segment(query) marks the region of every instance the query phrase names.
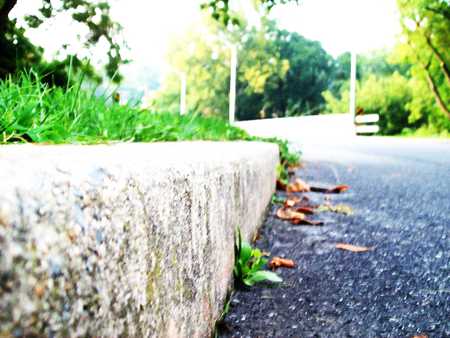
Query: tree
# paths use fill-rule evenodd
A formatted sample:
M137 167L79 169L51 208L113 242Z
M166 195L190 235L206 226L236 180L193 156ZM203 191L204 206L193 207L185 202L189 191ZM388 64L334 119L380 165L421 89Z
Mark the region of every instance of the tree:
M210 0L202 3L201 8L210 12L212 17L213 18L225 26L227 26L230 24L234 25L238 25L242 23L240 14L232 10L230 4L231 0ZM274 6L291 2L299 3L299 0L253 0L254 5L266 11L270 11Z
M24 17L26 23L23 27L19 26L17 20L11 20L8 15L16 5L18 0L0 0L0 78L18 71L29 68L37 64L39 68L56 70L60 75L64 73L65 65L69 62L75 67L80 67L84 65L76 55L70 56L62 62L45 63L42 56L43 49L33 45L25 36L25 30L37 28L44 22L63 12L69 13L72 19L86 26L90 32L83 42L86 47L94 46L100 42L107 45L107 62L104 69L109 77L114 77L120 64L124 62L121 52L122 43L117 38L117 34L121 29L120 25L112 20L109 15L110 7L107 1L67 0L52 1L48 0L41 0L42 4L38 11L34 13L29 13ZM119 80L120 76L116 76L115 81ZM93 75L91 67L89 73ZM67 45L61 47L67 48Z
M392 75L383 75L371 73L365 76L358 82L357 91L357 106L362 108L366 114L380 114L379 126L382 134L391 135L400 133L406 128L418 128L424 121L421 119L410 119L411 109L410 104L413 99L413 90L408 78L395 71ZM347 80L341 87L339 97L334 96L330 91L323 92L323 95L327 103L327 110L331 112L347 112L349 105L349 81Z
M262 20L262 24L260 29L252 28L243 32L239 32L235 38L236 41L242 41L239 56L238 78L237 89L237 116L239 120L245 120L254 119L279 113L271 89L274 88L285 78L290 67L290 63L288 59L282 57L280 49L276 42L277 34L275 23L266 20Z
M227 110L228 85L229 67L227 63L229 59L229 52L220 33L220 28L216 21L205 19L204 25L194 25L182 35L172 40L167 53L167 59L170 69L163 80L162 86L152 103L154 109L173 112L178 112L179 106L181 77L186 76L188 86L187 99L187 105L190 110L208 115L224 116Z
M281 67L264 80L264 87L257 91L242 93L239 89L238 103L238 114L240 119L252 119L260 117L262 111L265 117L276 116L286 116L319 113L324 103L321 93L330 86L334 61L325 51L318 42L308 40L296 33L278 29L274 21L263 21L262 27L258 34L264 37L260 46L254 43L255 32L244 42L240 57L241 67L246 67L246 63L252 65L255 58L251 53L261 53L260 59L264 60L264 63L257 63L256 67L262 68L264 64L270 64L279 59ZM239 83L238 89L246 83ZM270 58L266 59L268 54Z
M197 112L225 117L228 111L229 77L230 73L230 44L238 45L239 53L237 84L237 119L242 120L255 119L274 115L281 116L319 112L316 109L325 103L321 93L330 85L333 66L333 59L322 48L319 43L308 40L297 34L278 29L275 22L263 19L259 28L242 26L231 31L223 29L223 26L212 20L207 21L206 29L198 26L173 43L167 56L173 71L164 81L163 88L154 101L154 107L158 110L178 111L180 80L177 72L187 74L188 89L187 98L188 107Z
M333 58L324 50L319 42L308 40L296 33L292 33L284 30L278 30L278 35L276 41L279 45L281 57L289 60L290 67L286 77L279 85L274 94L275 98L283 94L287 96L283 106L286 113L290 115L303 114L316 114L320 112L324 103L321 93L331 85L332 81L332 74L334 62Z
M397 0L401 16L401 21L403 29L404 42L400 47L398 51L401 61L412 63L412 76L427 82L430 92L433 94L436 107L446 116L450 119L450 52L448 47L450 46L450 3L446 0Z
M288 65L286 61L281 60L273 46L267 43L268 38L264 33L253 28L248 30L242 27L232 32L224 30L222 26L213 20L207 19L204 25L192 27L187 33L172 42L168 52L168 60L172 70L164 80L162 88L153 102L153 107L158 110L178 111L178 107L180 87L180 74L186 74L188 86L187 103L190 110L206 115L227 116L228 108L229 81L230 71L230 44L239 45L238 94L239 111L247 110L240 106L243 98L255 94L258 98L253 101L255 105L251 107L252 117L257 117L264 104L264 91L268 78L285 75ZM238 118L244 117L238 113Z

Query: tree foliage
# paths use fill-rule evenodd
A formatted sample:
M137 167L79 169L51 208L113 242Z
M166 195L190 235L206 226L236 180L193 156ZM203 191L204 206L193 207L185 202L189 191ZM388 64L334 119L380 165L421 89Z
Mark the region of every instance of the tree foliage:
M17 20L11 20L8 16L17 4L17 0L0 0L0 77L33 67L43 71L53 71L55 82L64 80L64 68L70 61L73 68L84 67L84 71L92 75L92 68L87 67L76 55L68 56L64 61L48 63L43 60L43 49L32 44L25 36L26 30L37 28L47 21L62 13L69 14L72 20L86 26L89 32L82 42L87 48L101 43L107 45L107 62L105 66L106 75L113 77L117 72L119 65L124 61L121 52L122 43L118 40L117 35L121 28L119 24L113 21L110 16L110 6L108 1L66 0L53 1L49 0L41 0L41 5L38 11L28 13L23 19L24 24L20 26ZM67 44L60 48L68 48ZM116 75L115 80L121 79Z
M248 82L240 81L238 88L238 114L240 119L252 119L260 117L283 116L289 116L299 114L308 114L319 113L324 101L320 93L330 86L334 60L326 53L318 42L308 40L296 33L278 29L275 23L268 21L259 32L255 31L251 36L255 37L259 35L264 37L259 44L254 44L254 39L250 38L243 44L240 69L246 69L246 65L264 69L264 63L254 63L254 54L260 52L263 56L259 58L264 60L264 55L270 54L269 60L265 60L265 64L277 64L276 60L279 59L277 70L271 74L265 74L263 90L243 91L242 87Z
M435 108L450 119L450 52L449 48L450 44L450 3L446 0L397 0L401 16L401 22L403 29L404 42L399 47L398 52L398 59L403 62L407 62L412 64L412 73L413 77L420 81L426 82L430 91L434 98Z
M450 131L450 122L436 106L434 96L427 83L422 77L415 75L414 65L403 63L391 63L399 58L397 52L389 54L380 52L370 56L360 56L358 65L357 106L367 114L379 114L381 133L389 135L401 133L407 130L427 129L434 134ZM348 111L349 103L349 84L348 77L340 82L338 92L327 90L322 94L326 102L326 112L339 113Z
M168 53L169 62L174 72L167 76L162 90L154 102L159 109L178 110L180 81L179 73L187 73L188 93L188 108L207 114L226 116L228 109L229 79L230 73L230 45L238 45L237 117L241 120L269 117L273 115L282 116L308 112L315 112L313 108L321 106L324 102L320 94L329 86L333 69L333 60L322 48L319 43L308 40L297 34L278 29L275 23L264 19L259 27L242 27L231 32L223 30L221 25L212 20L207 21L206 28L198 26L174 42Z
M227 83L229 76L229 50L224 43L224 38L220 33L220 28L217 23L208 20L206 26L200 25L193 26L181 36L171 41L167 54L167 60L170 68L163 81L162 87L153 103L154 109L174 112L178 112L180 96L180 84L182 77L186 76L188 86L187 99L187 105L191 111L199 112L205 115L223 115L228 106L228 87Z
M358 70L360 74L357 95L357 105L370 113L379 113L381 117L380 125L383 133L388 134L398 133L407 130L425 129L437 133L450 132L450 56L449 52L450 40L450 6L447 0L397 0L399 9L403 33L399 44L391 55L381 55L370 60L361 57ZM348 81L343 81L339 94L328 90L323 94L327 102L327 108L332 111L341 110L348 106Z
M240 14L232 10L230 3L233 1L227 0L210 0L202 3L201 6L202 9L207 11L211 14L212 18L219 22L224 26L228 26L230 24L234 25L238 25L242 24L242 18ZM299 3L299 0L252 0L255 7L266 11L270 11L274 6L291 2Z

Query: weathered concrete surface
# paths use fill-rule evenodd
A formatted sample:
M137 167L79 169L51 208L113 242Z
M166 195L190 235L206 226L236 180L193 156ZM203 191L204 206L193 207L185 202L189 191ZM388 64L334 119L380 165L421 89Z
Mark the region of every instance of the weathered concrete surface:
M5 146L0 148L0 336L20 336L85 337L92 336L115 337L119 336L142 337L203 337L209 335L220 312L231 279L233 263L233 232L238 224L247 238L260 224L274 189L275 167L278 160L278 149L274 144L254 143L198 143L130 144L87 146Z

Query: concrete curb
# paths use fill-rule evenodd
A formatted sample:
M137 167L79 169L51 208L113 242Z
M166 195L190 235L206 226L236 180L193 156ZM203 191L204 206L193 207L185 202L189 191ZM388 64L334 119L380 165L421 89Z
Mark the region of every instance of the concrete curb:
M278 160L278 148L273 144L250 142L215 143L211 142L103 145L93 146L39 146L29 145L0 147L0 336L19 336L84 337L88 336L117 337L209 337L220 312L231 280L233 264L233 236L235 227L239 225L247 239L263 221L266 208L274 191L275 167Z

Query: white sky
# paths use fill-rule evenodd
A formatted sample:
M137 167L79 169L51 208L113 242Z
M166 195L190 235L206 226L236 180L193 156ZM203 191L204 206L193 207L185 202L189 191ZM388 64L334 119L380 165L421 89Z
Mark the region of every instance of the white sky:
M400 31L397 9L396 0L302 0L300 5L293 4L276 7L270 16L277 20L280 26L285 29L298 32L307 38L320 41L325 49L330 53L335 56L354 48L359 52L366 52L370 50L393 46L397 35ZM172 35L182 32L192 23L199 19L199 0L138 0L132 7L127 0L119 0L114 12L118 19L124 26L128 43L132 50L132 57L138 62L146 62L158 65L163 62L164 56L168 41ZM252 0L240 0L249 2Z
M334 56L338 55L353 48L358 52L367 52L371 50L393 46L400 31L399 17L395 0L301 0L301 5L285 5L274 9L272 16L278 20L281 27L292 31L296 31L308 38L320 41L325 49Z
M373 49L378 49L394 45L396 36L400 31L396 4L396 0L301 0L299 5L292 4L276 7L270 16L277 20L280 27L300 33L307 38L320 41L325 49L334 56L354 48L359 52L366 52ZM149 67L159 69L163 68L165 55L169 39L175 34L183 32L188 26L200 18L199 4L202 0L112 0L112 16L123 25L125 38L130 49L129 56L133 61L133 65L129 66L127 72L135 73ZM74 25L68 25L66 19L60 18L59 22L48 25L30 35L33 41L46 47L47 56L51 56L68 38L73 42L79 29ZM19 5L15 12L18 17L23 12L28 12L41 0L19 0ZM83 46L75 46L76 50Z

